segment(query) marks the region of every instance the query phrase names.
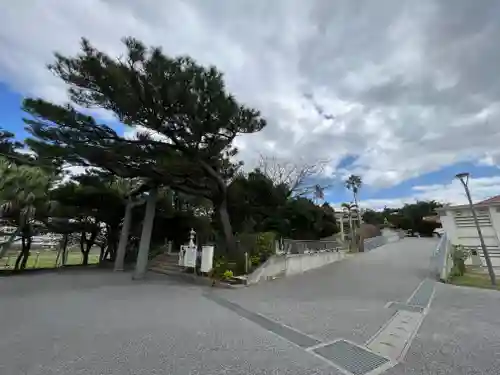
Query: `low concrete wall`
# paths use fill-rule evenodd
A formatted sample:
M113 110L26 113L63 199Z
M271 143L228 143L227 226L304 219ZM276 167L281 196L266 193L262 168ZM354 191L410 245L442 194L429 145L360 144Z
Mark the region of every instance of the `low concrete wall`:
M432 270L435 276L438 281L447 282L453 266L452 246L445 233L441 238L431 258Z
M381 236L374 237L370 238L364 240L364 251L367 252L376 248L384 245L388 243L396 242L403 238L404 236L402 231L397 231L388 229L384 229Z
M247 282L248 285L271 279L278 277L288 276L298 274L336 262L346 257L346 251L342 250L337 251L328 251L313 253L301 254L275 255L270 258L247 277Z

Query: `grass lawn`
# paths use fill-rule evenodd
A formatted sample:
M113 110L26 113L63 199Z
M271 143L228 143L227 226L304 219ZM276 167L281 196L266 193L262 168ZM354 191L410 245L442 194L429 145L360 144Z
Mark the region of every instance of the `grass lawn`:
M27 269L40 268L55 268L56 266L57 251L51 250L41 250L39 251L32 251L27 263ZM13 269L14 267L17 256L17 252L9 252L4 258L0 259L0 269ZM66 265L79 265L82 261L82 254L78 251L69 251ZM99 260L99 253L91 251L89 255L89 264L97 264Z
M481 288L490 289L494 289L491 284L490 279L488 273L476 267L467 267L466 272L463 276L456 276L452 278L450 282L455 285L461 286L465 286ZM500 286L497 285L497 290L500 290Z

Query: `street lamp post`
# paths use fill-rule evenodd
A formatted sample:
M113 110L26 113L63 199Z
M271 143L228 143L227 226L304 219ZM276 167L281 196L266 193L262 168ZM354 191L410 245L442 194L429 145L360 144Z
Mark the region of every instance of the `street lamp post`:
M463 186L468 200L469 205L478 234L482 251L484 255L490 279L493 286L496 286L496 282L495 275L489 254L485 244L481 229L478 220L472 201L468 185L470 173L460 173L455 176L459 179Z

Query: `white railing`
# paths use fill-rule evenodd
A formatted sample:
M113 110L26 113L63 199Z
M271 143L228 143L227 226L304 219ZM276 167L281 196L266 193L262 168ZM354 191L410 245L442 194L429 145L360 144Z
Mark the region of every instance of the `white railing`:
M387 242L387 238L384 236L375 236L377 237L372 237L364 240L364 251L367 252L378 247L385 245Z
M441 238L435 251L432 257L432 269L433 273L438 280L445 282L449 279L450 274L453 267L453 263L452 244L448 239L445 233Z
M277 250L276 253L279 254L308 254L322 252L337 252L344 248L342 244L337 241L333 240L298 240L284 239L276 245Z

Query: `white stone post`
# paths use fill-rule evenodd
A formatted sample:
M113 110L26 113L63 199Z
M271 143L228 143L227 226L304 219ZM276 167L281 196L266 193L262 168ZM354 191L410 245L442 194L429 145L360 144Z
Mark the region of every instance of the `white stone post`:
M141 238L139 248L135 270L133 275L133 279L142 279L145 275L147 269L148 263L148 259L151 236L154 221L156 204L157 194L157 188L150 190L149 194L146 200L146 210L142 228Z
M200 271L204 273L208 273L212 270L213 266L213 260L214 246L202 246L202 250L201 261ZM245 253L245 257L247 257L247 253ZM245 265L245 268L247 268L247 265Z
M123 225L121 232L117 251L114 266L114 271L123 271L124 267L124 261L128 240L131 222L132 216L132 212L133 204L130 198L127 203L125 213Z
M192 230L191 228L190 233L190 239L188 245L188 246L192 247L196 246L194 242L195 237L196 233L193 228Z
M188 245L184 247L185 251L184 253L183 264L186 267L190 268L194 268L196 267L197 257L197 247L195 244L194 240L196 232L192 228L190 232L190 237Z

